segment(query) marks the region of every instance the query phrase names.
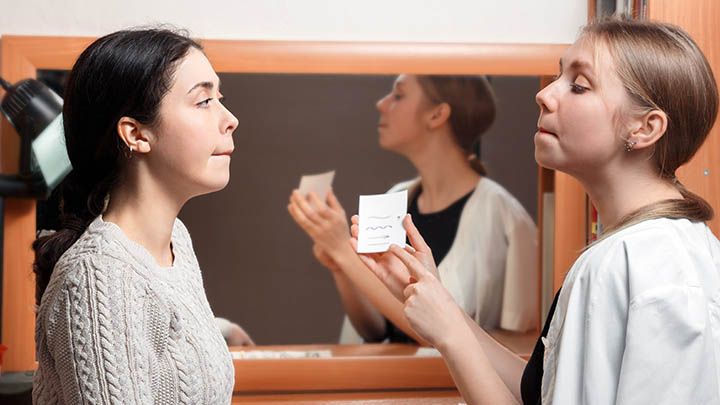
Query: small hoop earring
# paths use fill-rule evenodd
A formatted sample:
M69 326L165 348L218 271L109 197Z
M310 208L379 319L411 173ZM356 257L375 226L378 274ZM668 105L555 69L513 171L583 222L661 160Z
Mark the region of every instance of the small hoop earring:
M128 150L127 150L122 154L128 159L132 158L132 153L134 150L134 149L133 145L128 145Z
M637 143L636 141L626 141L624 145L625 151L628 152L632 151Z

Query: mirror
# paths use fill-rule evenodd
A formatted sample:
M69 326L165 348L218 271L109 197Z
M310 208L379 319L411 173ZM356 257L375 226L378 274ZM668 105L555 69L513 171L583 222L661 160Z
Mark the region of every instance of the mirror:
M225 104L239 119L232 162L230 183L223 191L191 199L182 210L180 217L189 229L203 274L207 296L215 313L241 324L258 344L293 344L338 343L344 311L331 274L314 259L310 240L291 218L286 208L291 190L297 187L301 175L336 170L334 189L349 216L357 212L358 195L384 193L395 183L416 177L415 169L404 157L381 149L378 144L376 101L390 91L396 75L269 74L220 73ZM534 161L532 137L536 127L537 107L533 99L540 82L537 76L491 76L490 81L496 94L498 111L495 123L481 138L480 154L491 178L502 185L519 200L537 224L537 166ZM56 201L38 204L38 227L53 229ZM41 70L37 76L61 93L65 72Z

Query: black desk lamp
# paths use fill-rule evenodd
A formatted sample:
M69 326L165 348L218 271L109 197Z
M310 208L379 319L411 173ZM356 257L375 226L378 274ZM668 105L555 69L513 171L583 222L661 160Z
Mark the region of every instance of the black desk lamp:
M0 109L16 130L20 138L19 170L17 174L0 174L0 286L2 278L2 267L4 228L4 199L8 197L14 198L47 199L52 191L72 169L66 150L62 119L62 98L45 85L34 79L26 79L12 85L0 77L0 86L5 89L6 93L0 104Z
M20 149L19 170L18 174L0 174L0 197L46 199L54 188L72 169L65 149L62 120L62 99L44 84L34 79L25 79L12 86L0 77L0 84L7 92L0 105L0 109L17 131L21 142Z

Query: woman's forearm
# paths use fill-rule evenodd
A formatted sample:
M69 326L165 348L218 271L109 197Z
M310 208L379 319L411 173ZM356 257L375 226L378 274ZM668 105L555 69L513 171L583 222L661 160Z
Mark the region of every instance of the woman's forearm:
M493 366L494 370L516 399L520 400L520 382L527 362L523 359L508 349L491 336L471 318L465 314L466 324L474 336L476 341L482 349L489 363Z
M422 345L428 345L410 326L403 312L403 304L394 297L382 283L365 265L350 247L347 251L340 253L336 252L333 257L341 272L351 283L350 287L354 289L354 293L361 296L365 303L369 303L368 307L383 315L402 331ZM352 302L352 310L362 310L365 306L357 304L357 299L353 298L350 288L338 285L341 295L348 294L342 298L345 305L347 299ZM353 325L357 327L349 308L345 306ZM385 329L385 324L383 319L382 326L383 336ZM357 330L360 334L364 336L362 330ZM372 319L365 315L365 320ZM370 324L377 326L376 322ZM369 328L367 332L373 332Z
M492 352L497 349L482 342L470 327L465 325L457 327L455 331L448 331L448 336L437 348L441 352L456 385L465 400L469 404L520 404L519 388L517 394L508 387L508 383L501 378L498 367L503 368L503 366L493 363L495 356ZM519 387L519 378L516 385Z
M381 313L371 304L353 284L353 283L341 270L333 273L334 279L346 313L355 329L366 342L376 342L381 340L385 336L386 328L385 320Z

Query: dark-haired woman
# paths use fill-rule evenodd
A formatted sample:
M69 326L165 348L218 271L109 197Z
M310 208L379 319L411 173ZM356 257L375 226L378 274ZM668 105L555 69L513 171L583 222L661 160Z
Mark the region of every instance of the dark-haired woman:
M230 157L237 120L222 104L218 78L197 42L167 30L120 31L98 39L81 54L70 73L65 93L64 120L66 143L73 170L62 185L62 227L57 232L35 241L38 311L36 331L38 366L32 394L36 404L114 403L119 404L226 404L231 401L234 371L231 359L205 296L201 275L187 229L176 217L183 205L192 197L222 189L228 183Z
M537 230L531 218L513 195L488 177L478 157L473 154L473 145L492 124L495 116L495 98L489 82L483 76L435 76L403 74L397 77L391 91L376 103L380 115L378 127L380 146L406 157L418 170L419 178L396 185L390 192L408 189L409 209L432 246L434 260L439 263L439 277L463 310L480 325L489 329L499 328L523 332L536 327L539 312L537 308ZM335 196L330 193L327 205L316 196L313 205L294 191L288 208L294 219L314 241L314 252L319 261L331 270L349 318L357 331L367 341L409 342L411 338L420 341L403 316L401 302L391 296L378 280L369 273L349 243L347 218Z

